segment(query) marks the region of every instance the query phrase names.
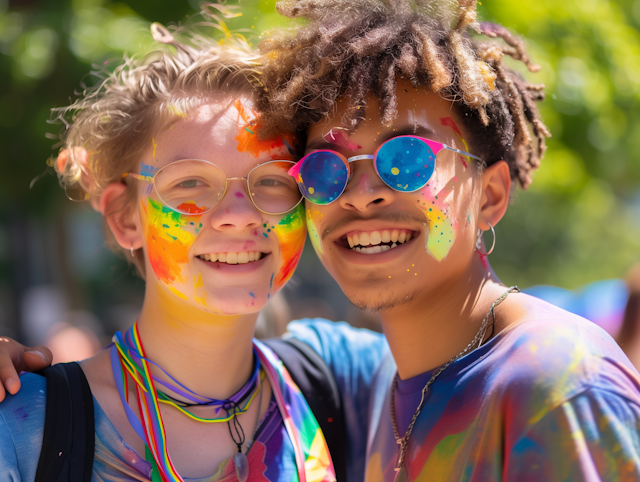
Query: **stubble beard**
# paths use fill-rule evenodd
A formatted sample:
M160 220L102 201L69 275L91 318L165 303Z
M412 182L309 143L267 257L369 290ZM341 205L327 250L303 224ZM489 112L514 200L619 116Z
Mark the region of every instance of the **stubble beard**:
M409 304L415 300L419 295L421 291L418 287L412 290L407 289L402 291L391 292L387 290L383 290L366 297L359 296L356 292L344 292L351 303L359 309L365 312L377 313L393 309L405 305Z

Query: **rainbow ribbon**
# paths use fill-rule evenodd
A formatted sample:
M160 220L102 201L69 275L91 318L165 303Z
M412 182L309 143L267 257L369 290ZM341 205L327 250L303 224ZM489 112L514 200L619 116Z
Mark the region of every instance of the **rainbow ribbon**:
M235 406L232 412L227 418L217 419L202 419L191 414L170 400L160 400L156 389L148 360L140 339L136 323L130 330L133 347L122 346L123 338L119 332L114 337L114 344L111 348L111 360L115 380L128 420L136 432L146 443L146 459L152 464L152 482L184 482L175 468L167 449L166 434L160 410L160 403L168 403L194 419L205 422L219 422L229 420L238 413L246 411L255 396L255 391L243 408ZM336 482L335 471L324 436L304 397L275 353L264 344L254 339L254 348L262 367L261 378L266 375L269 381L286 429L294 449L299 482ZM134 380L141 422L134 414L128 403L128 375ZM133 348L139 355L139 367L126 353L128 348ZM116 375L116 366L121 369L121 377Z
M314 415L308 405L298 386L294 383L282 362L272 350L258 340L254 340L254 345L260 361L270 382L272 390L282 416L284 424L294 448L299 482L335 482L336 478L332 460L323 434Z

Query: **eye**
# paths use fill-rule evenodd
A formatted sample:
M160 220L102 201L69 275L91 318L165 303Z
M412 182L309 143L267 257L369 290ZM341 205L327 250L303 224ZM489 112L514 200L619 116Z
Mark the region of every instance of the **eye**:
M193 179L189 180L187 180L183 181L178 184L179 187L187 188L191 188L196 187L197 183L197 181Z
M257 182L256 185L266 186L270 186L272 187L282 183L274 179L270 179L268 178L266 179L262 179Z

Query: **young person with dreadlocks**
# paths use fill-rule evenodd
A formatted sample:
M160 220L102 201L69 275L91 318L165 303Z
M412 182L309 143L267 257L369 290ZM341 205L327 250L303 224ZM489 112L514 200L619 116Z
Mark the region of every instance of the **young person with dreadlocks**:
M476 21L476 0L303 0L282 0L277 9L286 16L306 20L298 30L273 30L260 44L266 61L261 78L263 121L274 129L307 132L306 154L292 170L305 197L308 230L317 254L352 302L361 309L379 311L393 356L384 360L375 378L369 410L366 481L515 481L640 480L640 377L614 341L594 324L503 285L487 261L496 243L494 228L507 211L514 183L527 189L543 155L549 131L542 122L535 102L543 100L543 86L531 84L505 64L506 55L534 72L540 69L528 57L522 41L502 26ZM494 238L485 246L481 233L491 230Z
M640 380L636 371L610 337L591 323L503 285L487 262L496 238L487 250L481 235L499 222L508 207L513 180L526 189L542 156L548 131L540 119L535 102L543 99L542 86L529 84L503 63L505 54L535 71L521 41L499 25L477 23L475 1L304 0L278 3L280 13L307 21L298 30L274 30L261 42L265 62L258 80L262 93L262 134L267 137L286 129L307 136L306 155L291 169L306 200L306 222L316 253L355 305L380 312L393 358L375 338L318 322L291 324L292 335L312 345L334 372L358 361L348 354L369 352L380 359L380 366L368 365L373 378L342 376L340 388L372 394L369 406L345 406L347 422L369 427L365 461L360 464L366 481L491 481L640 480ZM348 437L346 449L355 461L361 448L356 437Z

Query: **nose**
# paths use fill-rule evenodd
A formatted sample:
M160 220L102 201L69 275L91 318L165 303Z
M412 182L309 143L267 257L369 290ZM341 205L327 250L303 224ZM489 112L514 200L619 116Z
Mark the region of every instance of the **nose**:
M345 190L339 200L340 205L343 209L355 211L365 212L382 208L391 204L394 197L394 193L381 179L376 172L372 160L363 160L350 163L350 167L352 174Z
M219 205L214 209L210 220L212 227L220 231L236 231L240 232L246 229L253 229L259 227L262 223L262 214L253 204L248 194L246 180L229 181L229 185L225 194Z

